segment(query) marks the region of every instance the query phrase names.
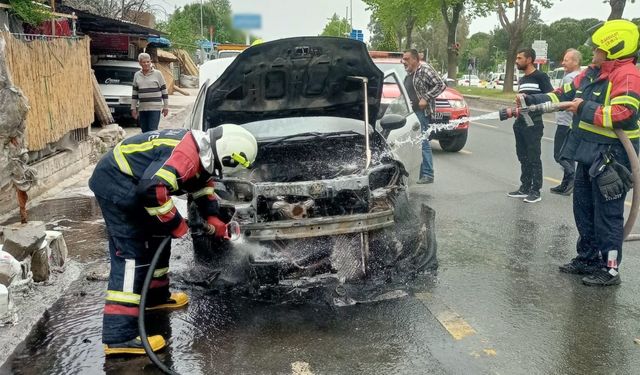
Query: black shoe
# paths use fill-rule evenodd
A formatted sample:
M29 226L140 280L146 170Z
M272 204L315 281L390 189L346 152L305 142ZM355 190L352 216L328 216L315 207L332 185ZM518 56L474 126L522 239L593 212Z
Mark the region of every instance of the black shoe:
M522 190L523 189L518 189L518 190L511 192L510 191L507 195L510 197L515 198L526 198L529 194L529 193Z
M541 196L539 191L531 191L524 200L524 202L529 203L535 203L541 201Z
M573 190L574 186L573 182L563 182L563 183L555 187L550 188L550 192L556 194L567 196L571 195L571 194Z
M566 264L559 266L559 271L565 273L580 275L590 275L600 270L601 269L597 266L580 260L574 259Z
M416 184L430 184L434 182L434 178L432 177L421 177L417 182L416 180Z
M612 269L603 268L590 275L583 278L582 279L583 284L589 286L612 286L621 284L621 278L619 272ZM612 274L614 271L615 275Z

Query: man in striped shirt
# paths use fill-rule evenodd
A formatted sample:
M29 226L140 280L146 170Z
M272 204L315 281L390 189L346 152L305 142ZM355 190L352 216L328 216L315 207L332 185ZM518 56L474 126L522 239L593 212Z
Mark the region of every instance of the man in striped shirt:
M515 138L517 157L521 165L520 188L513 192L508 193L508 196L515 198L524 198L524 202L529 203L539 202L541 198L540 191L542 184L541 141L543 133L543 123L541 114L531 114L534 126L528 126L523 116L519 116L514 122L513 127ZM525 75L519 79L519 94L542 94L554 91L548 75L536 69L533 64L536 58L535 51L530 48L525 48L518 51L516 59L516 65Z
M158 128L161 113L165 118L168 114L168 94L165 80L162 74L159 70L155 70L152 66L150 55L146 53L142 53L137 57L142 70L135 73L133 81L133 87L131 109L132 117L138 120L142 133L159 129Z

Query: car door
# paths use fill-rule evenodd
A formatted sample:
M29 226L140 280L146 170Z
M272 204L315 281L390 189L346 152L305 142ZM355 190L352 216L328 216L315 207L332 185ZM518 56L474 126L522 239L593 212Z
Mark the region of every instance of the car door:
M381 107L381 111L385 111L378 117L382 118L384 115L391 114L401 115L406 118L406 123L403 127L391 131L387 137L387 141L391 148L398 158L402 161L410 175L417 175L421 161L421 143L420 139L421 135L420 124L417 117L411 107L409 98L404 85L395 71L389 69L384 76L384 85L391 85L386 87L384 91L389 92L396 92L400 94L392 98L383 98L386 102ZM379 132L381 129L378 122L376 128Z
M193 106L191 113L187 117L184 124L184 128L200 130L207 130L203 128L203 119L204 105L206 94L210 81L208 78L201 86Z

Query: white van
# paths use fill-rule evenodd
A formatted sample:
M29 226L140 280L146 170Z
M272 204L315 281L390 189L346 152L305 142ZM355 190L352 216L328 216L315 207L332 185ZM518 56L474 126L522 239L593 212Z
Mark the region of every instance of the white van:
M115 120L127 118L131 119L131 109L132 91L134 74L142 69L137 61L101 60L96 63L92 66L101 92L104 97Z

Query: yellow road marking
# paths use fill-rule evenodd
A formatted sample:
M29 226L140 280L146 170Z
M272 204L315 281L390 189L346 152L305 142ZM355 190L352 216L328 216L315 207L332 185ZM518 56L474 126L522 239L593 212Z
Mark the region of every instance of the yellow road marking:
M465 154L469 155L473 153L469 151L462 149L464 150L460 150L459 153Z
M301 361L298 361L291 364L292 374L293 375L313 375L313 373L309 364L309 363Z
M460 340L466 337L474 335L477 333L466 321L456 313L449 310L445 310L436 315L435 317L452 336L456 340Z
M447 307L442 301L434 301L434 297L429 293L416 293L416 298L422 301L440 323L451 335L456 340L460 340L466 337L475 335L476 331L459 315L455 312Z

